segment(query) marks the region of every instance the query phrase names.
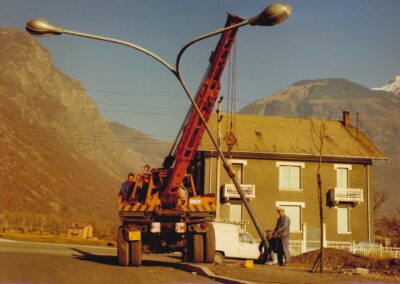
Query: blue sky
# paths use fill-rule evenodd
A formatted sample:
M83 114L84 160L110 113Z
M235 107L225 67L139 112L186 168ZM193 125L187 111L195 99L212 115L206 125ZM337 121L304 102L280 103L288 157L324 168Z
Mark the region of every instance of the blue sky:
M269 95L299 80L334 77L342 77L369 87L378 87L385 84L393 77L400 74L400 0L338 0L332 1L316 0L286 1L293 6L292 16L286 23L273 27L245 27L239 30L237 42L237 109L251 102ZM190 39L223 26L226 19L226 12L232 12L246 18L253 16L273 2L254 0L204 0L200 1L186 0L150 0L146 1L122 0L109 1L101 0L71 0L67 1L33 0L0 0L0 26L24 29L25 23L32 18L41 17L67 29L113 37L133 42L149 49L158 54L172 64L180 48ZM38 38L39 42L52 52L54 64L64 73L80 81L101 110L106 119L118 121L161 139L172 140L176 134L189 103L175 78L158 63L140 53L125 47L65 35L56 37ZM218 37L204 41L189 49L182 61L182 71L192 91L196 90L207 66L210 53L215 47ZM226 96L226 88L223 87L221 94ZM226 75L222 84L227 85Z

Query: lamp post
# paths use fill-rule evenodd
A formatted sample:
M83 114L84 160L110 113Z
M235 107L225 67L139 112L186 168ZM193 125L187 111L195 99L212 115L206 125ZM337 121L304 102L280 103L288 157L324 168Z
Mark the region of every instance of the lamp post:
M192 106L196 111L200 118L219 156L228 175L234 184L255 226L257 231L265 246L268 247L268 243L264 235L260 225L241 188L239 182L236 177L218 144L214 138L202 114L182 77L180 70L180 62L185 50L195 43L205 39L222 33L228 30L238 28L247 25L272 26L280 23L286 20L291 14L292 8L289 4L278 2L271 5L264 9L260 14L249 19L227 27L222 28L195 38L184 45L178 54L175 65L175 68L159 56L144 48L135 44L129 42L107 37L100 36L68 30L55 26L44 19L39 18L29 21L26 25L26 30L33 35L38 36L46 36L66 34L114 43L130 47L148 55L168 69L178 80L190 101Z

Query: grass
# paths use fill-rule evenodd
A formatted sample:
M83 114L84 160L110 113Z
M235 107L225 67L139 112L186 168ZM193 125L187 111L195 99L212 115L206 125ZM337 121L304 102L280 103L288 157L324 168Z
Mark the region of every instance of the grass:
M0 238L8 239L11 240L24 241L44 243L68 244L90 245L99 246L114 246L116 245L115 241L103 240L70 238L63 236L54 235L48 234L34 234L28 233L24 234L14 233L0 233Z

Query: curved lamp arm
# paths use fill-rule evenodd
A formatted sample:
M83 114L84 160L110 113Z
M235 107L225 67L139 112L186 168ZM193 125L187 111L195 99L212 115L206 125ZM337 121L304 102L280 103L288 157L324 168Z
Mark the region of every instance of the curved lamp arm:
M68 34L88 38L103 41L114 43L126 46L137 50L151 57L160 63L164 66L176 76L176 71L172 66L159 56L148 50L138 45L125 41L108 37L106 37L90 34L68 30L55 26L44 19L39 18L29 21L26 25L26 30L33 35L38 36L48 36L53 35Z
M183 54L189 47L195 43L207 38L220 34L228 30L241 27L246 25L249 24L249 20L245 20L241 22L230 26L219 29L201 36L195 38L190 41L182 47L178 54L176 61L175 69L178 74L181 72L179 70L181 58Z

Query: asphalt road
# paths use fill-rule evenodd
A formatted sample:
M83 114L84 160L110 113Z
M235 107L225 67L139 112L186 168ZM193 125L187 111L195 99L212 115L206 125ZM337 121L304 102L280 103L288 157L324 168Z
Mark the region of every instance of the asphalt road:
M167 255L144 255L144 259L141 267L121 267L117 265L116 248L72 245L48 244L12 241L0 239L0 283L13 283L17 282L30 283L126 283L132 284L149 283L216 283L207 278L189 273L178 269L176 263L180 262L179 256Z

